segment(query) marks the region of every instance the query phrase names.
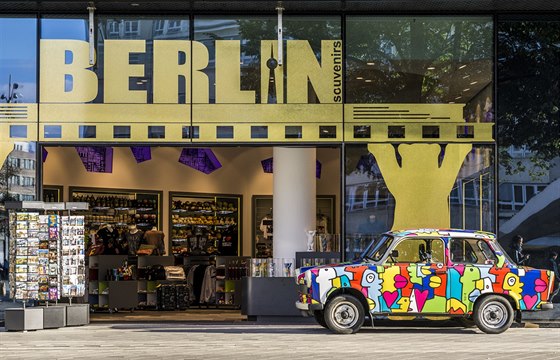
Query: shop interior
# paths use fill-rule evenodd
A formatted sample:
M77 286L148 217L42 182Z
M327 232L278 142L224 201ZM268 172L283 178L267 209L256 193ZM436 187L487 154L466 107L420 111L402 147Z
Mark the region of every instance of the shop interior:
M210 160L214 166L211 170L183 160L186 152L193 153L193 148L163 146L149 147L150 156L140 159L134 156L131 147L113 146L111 156L102 160L113 163L102 172L87 171L84 157L76 147L48 145L42 171L43 200L47 202L88 202L89 210L75 213L85 217L86 250L86 294L83 300L89 303L95 312L105 313L128 309L162 310L209 309L240 309L240 279L252 273L252 259L258 258L269 267L273 253L273 200L272 147L247 146L205 148L204 152L214 159L198 159L199 163ZM339 251L336 234L340 234L340 194L341 164L339 147L320 147L316 149L317 167L317 234L329 234L329 243L318 244L314 251ZM171 303L165 301L172 290L175 300ZM216 280L209 285L209 278Z

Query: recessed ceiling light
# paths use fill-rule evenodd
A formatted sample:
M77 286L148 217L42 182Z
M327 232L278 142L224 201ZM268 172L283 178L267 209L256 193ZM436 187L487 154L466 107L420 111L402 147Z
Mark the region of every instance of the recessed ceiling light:
M465 75L467 76L463 76L463 79L465 79L471 76L469 75Z
M456 102L450 101L449 104L454 104Z
M356 77L357 80L363 80L363 77Z
M457 100L462 98L462 96L459 96L455 98Z
M368 67L369 66L371 66L375 65L375 62L367 62Z
M130 3L130 6L136 7L140 5L139 3Z
M463 92L466 92L470 90L470 88L465 88L467 89L463 89Z
M463 65L462 65L457 69L462 69L466 67L468 65L465 64Z
M371 79L367 79L366 78L365 82L369 83L373 81Z
M478 81L474 81L469 83L471 84L469 85L474 85L478 83Z
M435 70L435 67L431 66L426 69L430 70Z

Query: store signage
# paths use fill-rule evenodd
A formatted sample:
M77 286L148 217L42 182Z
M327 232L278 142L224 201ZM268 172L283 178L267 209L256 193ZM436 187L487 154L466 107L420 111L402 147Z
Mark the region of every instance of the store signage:
M146 54L146 40L105 40L103 44L103 65L92 67L89 62L89 49L87 41L71 40L46 40L41 40L40 87L40 102L45 103L85 103L93 101L102 92L103 103L124 104L148 104L148 92L144 86L135 87L136 82L146 78L152 78L153 98L151 102L155 104L178 104L179 91L185 91L187 103L210 103L210 84L215 85L215 103L228 104L250 104L257 102L256 89L241 89L242 72L240 63L243 59L240 40L215 40L215 57L210 59L208 48L202 42L183 40L154 40L150 64L131 63L130 56ZM270 94L274 91L275 103L342 103L342 40L321 40L321 52L317 55L307 40L287 40L284 66L279 66L272 58L276 53L277 40L262 40L260 52L260 103L268 103ZM179 89L179 78L185 78L185 89ZM310 102L310 96L317 97Z
M206 174L209 174L223 166L221 164L211 149L205 148L184 148L181 153L180 157L178 161L183 164L193 168Z

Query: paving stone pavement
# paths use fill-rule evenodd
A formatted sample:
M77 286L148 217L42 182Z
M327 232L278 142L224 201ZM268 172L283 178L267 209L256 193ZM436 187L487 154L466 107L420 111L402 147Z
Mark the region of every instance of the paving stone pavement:
M364 328L356 335L336 335L316 325L261 325L248 323L238 324L227 323L219 324L135 324L93 324L88 326L24 332L0 332L0 359L100 359L217 359L334 359L372 358L385 360L402 359L448 359L461 360L484 359L560 359L560 328L513 328L500 335L486 335L475 329L451 328L413 328L391 327Z

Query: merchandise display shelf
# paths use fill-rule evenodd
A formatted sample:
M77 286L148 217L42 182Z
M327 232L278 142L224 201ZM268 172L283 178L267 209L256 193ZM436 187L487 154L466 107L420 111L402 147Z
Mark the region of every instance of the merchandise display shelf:
M174 255L180 256L185 255L211 255L236 256L241 253L241 215L242 195L210 194L170 192L169 196L170 210L171 248Z

